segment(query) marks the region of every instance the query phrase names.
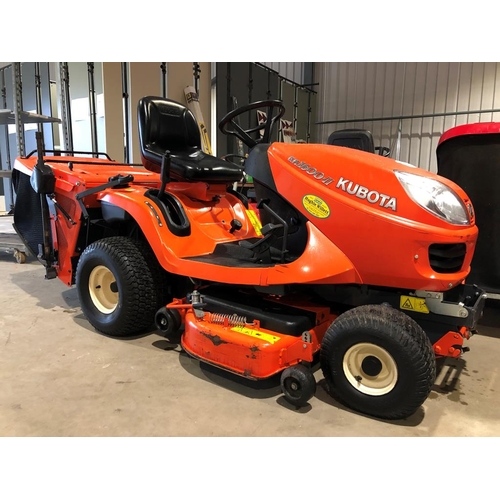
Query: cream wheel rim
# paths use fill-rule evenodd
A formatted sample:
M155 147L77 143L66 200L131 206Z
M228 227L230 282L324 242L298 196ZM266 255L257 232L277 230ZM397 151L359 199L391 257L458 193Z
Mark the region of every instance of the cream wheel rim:
M395 387L398 377L398 371L396 363L391 355L383 348L370 343L360 343L353 346L345 353L343 361L343 370L346 377L351 385L364 394L375 396L381 396L387 394Z
M117 289L116 279L110 269L103 265L99 265L92 270L89 277L89 291L91 299L95 307L103 314L110 314L115 310L118 304L119 296Z

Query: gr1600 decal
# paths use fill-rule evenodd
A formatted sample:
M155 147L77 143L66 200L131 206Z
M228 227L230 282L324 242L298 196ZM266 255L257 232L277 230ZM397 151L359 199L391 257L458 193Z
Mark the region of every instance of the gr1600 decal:
M315 179L322 182L323 184L327 185L331 184L334 180L333 178L326 176L323 172L319 171L314 167L304 162L299 160L292 156L291 155L288 159L289 162L293 164L297 167L302 170L307 174L311 176Z

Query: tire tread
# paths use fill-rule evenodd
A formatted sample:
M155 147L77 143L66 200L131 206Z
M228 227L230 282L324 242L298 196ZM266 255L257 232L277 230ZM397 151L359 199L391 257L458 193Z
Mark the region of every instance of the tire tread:
M128 292L124 294L123 312L112 328L104 328L92 318L92 314L85 314L89 321L96 330L106 334L118 337L129 336L140 332L153 324L158 300L155 279L145 256L136 242L128 238L120 236L114 236L99 240L87 246L80 257L77 269L77 280L81 274L82 268L91 254L104 254L110 257L118 267ZM80 290L77 283L78 292L83 309L84 307Z
M320 352L321 367L330 390L334 398L341 403L363 413L368 413L367 409L360 404L347 399L337 387L334 370L332 369L331 354L334 350L339 333L354 331L359 328L376 330L382 328L391 339L405 351L411 365L415 370L414 374L416 381L412 389L412 395L405 403L398 407L382 409L369 409L369 415L390 420L405 418L413 414L428 396L436 377L436 368L435 357L432 346L428 337L419 325L411 318L402 312L387 306L375 305L366 305L353 308L340 315L329 327L323 339Z

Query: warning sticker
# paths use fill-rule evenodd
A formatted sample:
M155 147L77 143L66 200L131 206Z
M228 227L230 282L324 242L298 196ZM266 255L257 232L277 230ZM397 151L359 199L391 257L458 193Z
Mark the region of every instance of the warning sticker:
M269 342L271 345L280 340L280 337L266 333L256 330L241 326L237 326L232 328L230 330L260 339Z
M246 210L247 215L254 229L258 236L261 236L262 234L261 232L262 226L259 219L256 214L253 210Z
M407 310L427 314L431 313L430 312L427 306L424 298L420 298L408 296L400 296L400 309Z

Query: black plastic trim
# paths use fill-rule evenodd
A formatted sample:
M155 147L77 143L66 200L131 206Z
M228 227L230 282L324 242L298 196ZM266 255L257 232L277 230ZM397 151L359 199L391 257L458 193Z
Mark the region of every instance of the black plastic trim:
M170 231L175 235L180 237L189 236L191 233L191 228L189 220L185 211L181 203L175 196L168 192L163 192L161 201L157 196L159 191L158 189L150 189L143 194L149 199L158 207L162 214Z
M314 327L314 318L308 317L305 311L267 301L257 296L250 294L234 293L230 294L232 299L241 300L238 303L223 296L206 295L202 295L203 301L206 305L203 310L216 313L244 315L248 321L259 320L261 327L275 332L293 336L298 336Z

